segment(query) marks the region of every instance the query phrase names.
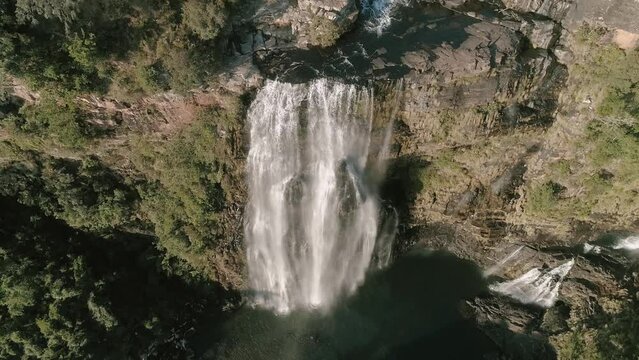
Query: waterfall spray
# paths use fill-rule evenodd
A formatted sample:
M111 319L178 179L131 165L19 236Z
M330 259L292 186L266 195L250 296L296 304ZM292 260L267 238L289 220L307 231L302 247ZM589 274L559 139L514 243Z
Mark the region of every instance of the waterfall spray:
M616 249L621 249L631 251L635 251L639 250L639 236L630 236L628 237L619 239L612 248Z
M393 20L392 14L395 9L400 6L407 6L410 0L361 0L362 13L368 17L365 26L370 31L381 35L384 30L389 27Z
M494 284L489 286L490 290L494 291L513 298L525 304L535 304L544 307L549 307L553 306L557 299L559 294L559 289L563 280L572 268L574 264L574 259L570 260L554 268L542 270L543 269L532 269L518 278L510 281Z
M484 276L488 276L492 275L496 273L503 268L506 263L507 263L515 257L516 257L521 250L525 248L524 247L523 245L518 247L512 252L507 256L494 265L484 271Z
M389 139L376 152L372 142L375 97L373 91L320 79L306 85L294 85L270 81L258 94L249 111L250 139L251 144L247 162L247 170L250 196L245 227L249 276L257 304L284 314L296 308L319 308L329 306L339 295L352 293L363 280L372 260L382 267L390 257L390 245L397 223L381 220L380 202L377 193L381 179L383 159L388 153Z

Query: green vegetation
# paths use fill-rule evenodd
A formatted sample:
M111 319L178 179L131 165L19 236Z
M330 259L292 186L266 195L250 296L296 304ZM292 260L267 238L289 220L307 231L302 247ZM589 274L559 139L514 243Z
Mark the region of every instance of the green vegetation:
M186 358L193 353L185 341L184 325L201 316L215 314L219 308L217 290L200 285L187 285L179 279L157 272L157 265L161 257L146 237L113 233L107 238L101 238L71 229L63 223L49 218L33 208L18 205L13 199L0 196L0 324L0 358L75 359L87 358L116 359L156 356L160 350L162 358Z
M560 200L560 196L563 189L558 183L548 182L533 188L529 195L529 199L527 205L530 212L537 214L547 214L557 206L557 204Z
M420 170L419 178L423 188L431 192L445 190L453 184L457 184L462 183L465 178L462 166L454 161L454 152L450 150L441 153L434 159L430 165Z
M77 148L82 147L91 135L92 130L84 120L84 115L75 103L75 99L70 95L57 96L52 94L45 94L40 102L36 105L25 106L20 110L19 115L13 117L11 123L8 124L9 130L13 135L31 137L49 137L68 147Z
M575 66L575 74L588 83L596 95L600 93L604 95L598 101L596 110L599 115L610 118L622 119L627 118L639 121L639 50L624 51L613 44L607 44L602 42L607 30L585 26L577 33L577 38L586 49L587 53L581 64Z
M210 250L224 246L228 246L230 233L236 226L224 216L227 206L238 202L242 195L241 179L243 166L237 155L241 131L239 104L235 104L236 108L228 110L214 109L202 110L196 122L190 127L184 129L160 149L144 139L137 139L132 159L136 165L150 181L140 187L142 214L152 223L161 246L165 248L169 255L184 259L190 264L198 269L205 270L211 265L207 263Z
M574 331L566 332L552 338L552 342L554 346L558 351L558 359L563 360L599 360L604 359L597 348L595 339L596 331L585 331L580 329Z
M595 27L584 26L576 35L578 60L570 67L572 90L576 100L581 102L584 97L592 100L595 111L584 130L582 137L575 138L573 144L565 144L575 154L585 154L581 159L562 159L551 164L549 182L530 185L526 209L529 215L558 219L576 218L585 219L594 214L624 217L635 212L639 207L635 191L639 185L639 95L637 87L639 83L639 51L625 51L607 42L607 30ZM558 184L566 190L560 194L551 184ZM635 220L625 219L630 223Z
M5 165L0 171L0 195L15 197L23 204L40 208L48 215L61 219L73 227L87 230L100 231L125 227L133 222L134 207L136 206L137 196L130 185L125 184L121 178L94 158L88 158L81 161L44 157L33 154L27 154L25 160Z
M129 2L110 0L91 1L85 0L57 1L35 0L0 0L0 68L4 68L9 74L26 80L33 88L62 88L68 91L86 91L108 92L133 96L158 90L175 89L181 91L197 85L205 79L206 74L215 69L215 40L227 24L228 11L233 1L221 0L191 0L183 2L142 0Z
M333 45L341 35L341 31L336 23L322 16L313 16L309 25L309 41L311 45L321 47L327 47Z
M81 358L121 359L148 356L156 358L187 358L193 354L186 333L198 318L214 319L227 302L235 302L234 298L213 284L236 285L239 269L232 267L239 250L233 234L241 222L239 218L229 218L229 207L242 197L240 142L242 104L230 102L226 108L204 108L195 121L158 146L148 137L132 136L130 153L134 172L116 172L96 156L58 157L33 149L18 136L0 143L0 320L0 358L76 359ZM53 115L37 116L48 110L55 114L57 108L44 100L32 108L25 108L17 114L20 120L13 119L13 131L35 136L51 126Z
M639 303L635 300L626 305L619 314L615 314L606 319L605 324L599 332L597 340L597 344L604 359L637 359L639 352Z
M0 166L0 195L15 197L23 204L37 207L47 214L62 220L74 228L100 233L117 231L153 232L158 239L158 245L167 255L166 262L172 271L190 273L194 268L216 281L221 281L211 259L220 255L219 249L237 248L239 244L235 240L240 218L229 218L229 208L241 201L243 196L242 178L243 160L239 155L242 130L240 121L242 105L238 102L227 102L228 109L203 108L194 123L182 129L170 139L158 144L148 137L131 136L131 149L126 153L135 169L135 176L116 173L95 156L83 156L78 160L54 157L24 146L20 136L2 145L0 153L6 160ZM31 126L28 119L21 123L23 127ZM49 125L36 123L35 129ZM25 119L39 118L28 114ZM44 119L55 119L50 115ZM233 275L235 270L231 269L229 274Z
M636 299L621 304L622 308L611 311L605 311L598 315L579 320L572 325L572 330L550 337L551 342L558 352L558 360L579 360L583 359L596 360L619 360L636 359L639 353L639 324L637 320L639 315L639 304Z
M639 163L639 132L635 132L635 129L624 125L608 124L601 121L595 121L589 125L588 129L587 140L593 143L594 147L590 154L590 157L595 165L600 166L610 166L612 162L619 162L632 167L636 167ZM638 118L637 124L639 124Z
M201 0L186 0L183 6L183 24L202 40L210 40L215 39L225 24L227 15L227 7L225 3L221 2Z

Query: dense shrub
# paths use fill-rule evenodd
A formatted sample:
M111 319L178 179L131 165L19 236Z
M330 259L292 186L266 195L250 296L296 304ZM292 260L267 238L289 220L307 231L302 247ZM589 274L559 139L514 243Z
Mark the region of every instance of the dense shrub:
M225 26L227 15L227 4L221 0L184 0L182 11L183 11L182 20L186 27L202 40L211 40L216 38L220 31Z
M194 123L183 129L172 139L160 147L144 138L136 139L133 153L131 158L137 169L143 173L148 181L139 186L142 216L152 224L155 232L159 239L159 245L165 249L169 255L186 261L195 269L206 270L211 266L207 259L211 252L216 252L220 248L227 248L232 240L229 232L233 226L225 216L229 206L239 201L243 194L241 178L243 166L238 155L238 144L241 140L240 104L227 104L227 109L211 108L203 109Z
M547 214L556 207L558 201L559 201L562 188L561 186L553 182L548 182L532 188L528 195L527 210L536 214Z
M113 234L108 238L99 238L70 228L63 223L47 217L35 209L18 205L13 199L0 196L0 312L0 359L115 359L159 357L170 358L187 358L193 354L184 335L184 324L192 324L194 319L216 313L220 308L214 290L195 284L189 286L177 279L158 272L159 256L148 239L131 235L124 237ZM160 355L155 352L156 344L167 342Z
M131 186L126 184L123 179L95 159L89 158L79 161L56 159L34 155L30 160L11 163L0 168L0 195L15 197L22 203L40 208L47 214L63 220L74 227L88 230L101 231L119 228L133 223L137 197Z
M309 41L312 46L327 47L333 45L341 35L340 27L334 22L322 16L313 16L309 25Z
M85 0L61 1L25 0L0 0L0 65L14 76L24 78L35 88L52 88L88 92L113 92L117 95L138 96L140 91L149 92L170 89L182 91L200 84L215 68L215 40L227 23L229 1L188 0L182 4L168 1L152 1L144 0L132 2L113 0L100 0L96 2Z

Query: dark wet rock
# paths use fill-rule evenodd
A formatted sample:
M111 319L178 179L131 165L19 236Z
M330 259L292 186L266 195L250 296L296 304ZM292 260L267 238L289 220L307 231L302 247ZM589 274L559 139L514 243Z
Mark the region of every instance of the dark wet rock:
M504 196L508 201L515 195L515 191L523 182L523 176L526 171L526 166L525 162L521 161L513 167L507 170L493 181L490 188L494 195Z
M461 6L467 2L467 0L438 0L440 1L435 0L435 2L439 2L442 5L451 8L455 8Z
M503 298L490 297L488 298L478 298L467 302L467 306L471 309L473 317L477 322L480 329L496 343L505 354L514 359L528 359L532 360L547 359L556 359L556 353L543 334L535 330L541 322L544 310L529 307L515 303Z
M558 302L555 306L551 308L546 310L543 316L541 321L540 328L544 333L552 335L561 333L569 330L569 326L568 322L570 315L570 307L562 302Z
M469 36L458 46L446 42L432 51L433 68L445 79L456 76L474 76L487 73L492 69L513 60L518 52L520 38L518 34L500 26L483 22L479 22L465 27L464 30Z
M539 323L544 313L544 309L527 306L517 303L501 297L489 296L490 297L477 298L467 301L467 305L474 310L474 317L481 325L491 324L495 324L503 326L510 331L520 333L526 333L530 329L535 328Z
M531 19L531 20L522 22L520 30L523 34L527 36L533 47L547 49L551 49L559 38L560 28L559 24L551 20L543 19Z
M473 205L483 190L478 187L474 187L456 196L447 203L445 214L451 214L462 215L470 212Z

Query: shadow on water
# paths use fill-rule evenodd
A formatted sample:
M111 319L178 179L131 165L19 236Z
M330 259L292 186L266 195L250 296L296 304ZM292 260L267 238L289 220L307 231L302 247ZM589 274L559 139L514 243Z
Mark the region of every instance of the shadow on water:
M343 301L327 314L312 312L298 312L285 316L277 316L269 311L246 307L238 312L217 331L217 345L204 352L203 358L228 359L423 359L483 359L485 354L498 354L497 348L481 331L460 315L459 306L464 299L471 298L485 290L486 285L479 270L472 263L442 252L416 252L398 259L389 269L371 275L355 295Z

